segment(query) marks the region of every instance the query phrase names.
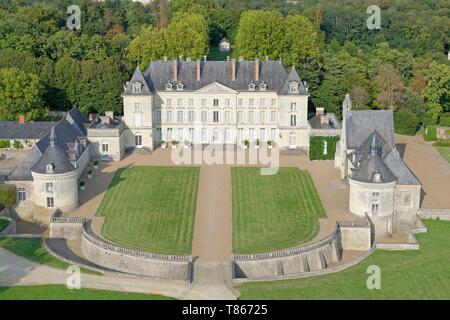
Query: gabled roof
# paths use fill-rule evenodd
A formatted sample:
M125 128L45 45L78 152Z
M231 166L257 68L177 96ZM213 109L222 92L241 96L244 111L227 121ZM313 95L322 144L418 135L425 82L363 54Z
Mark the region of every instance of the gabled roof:
M126 83L125 88L123 95L150 95L151 93L143 74L140 69L139 65L138 65L135 70L130 81ZM134 82L138 82L142 84L142 88L140 93L133 93L132 88L133 90L133 83L136 83Z
M394 145L394 129L393 114L392 110L352 110L348 118L346 118L346 129L347 149L356 149L376 130L389 144Z
M231 43L230 42L226 37L223 37L220 41L220 43L225 42Z
M294 65L293 65L288 75L279 91L280 94L286 95L290 94L293 95L297 95L297 93L291 93L289 89L290 89L290 83L293 82L297 82L299 86L299 92L298 94L308 95L308 93L296 70Z
M37 140L41 138L48 133L51 128L56 122L50 121L46 121L26 122L22 124L17 121L0 121L0 139L13 140L11 139L33 140Z
M174 61L151 61L147 69L143 75L146 81L147 86L150 92L161 91L166 91L166 85L170 82L173 86L175 92L177 83L183 83L183 91L195 91L213 83L218 82L232 89L239 91L249 91L249 83L254 82L256 89L254 90L259 90L259 86L263 81L267 86L265 91L272 91L279 92L288 77L294 78L298 81L300 86L299 93L306 95L308 94L301 81L297 72L288 74L280 61L259 61L259 79L257 82L255 78L256 61L235 61L236 77L234 81L232 79L232 61L200 61L200 81L197 81L197 61L177 61L177 81L173 79ZM132 95L131 83L136 77L140 77L139 72L135 72L132 78L127 84L124 91L123 95Z

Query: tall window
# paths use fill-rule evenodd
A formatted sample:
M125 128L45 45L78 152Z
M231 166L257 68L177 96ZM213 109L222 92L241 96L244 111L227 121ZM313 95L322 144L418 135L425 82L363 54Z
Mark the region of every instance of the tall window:
M292 126L292 127L296 126L296 115L291 115L290 120L290 126Z
M194 142L194 128L189 128L189 140L192 142Z
M201 107L206 107L206 99L201 99Z
M201 111L201 119L202 123L206 123L207 121L207 111Z
M202 128L202 142L205 143L207 142L207 137L208 139L207 134L207 128Z
M161 128L156 128L156 139L157 141L161 141L162 139L162 133Z
M249 99L249 107L254 107L254 99Z
M260 128L260 137L259 137L261 141L265 141L266 137L265 136L265 128Z
M102 153L104 154L108 154L109 150L109 143L107 141L103 141L105 142L102 142Z
M276 106L276 99L271 99L271 106L274 107Z
M260 101L260 107L265 107L266 105L265 101L267 101L263 98L261 98Z
M47 207L49 208L53 208L54 206L54 197L47 197Z
M249 123L252 124L253 124L254 120L254 113L253 111L249 111Z
M181 123L183 122L183 111L178 111L178 122Z
M230 111L226 111L225 114L225 121L226 123L230 123L231 122L231 118L230 113L231 115Z
M250 128L249 131L249 140L252 141L254 140L254 128Z
M293 111L297 110L296 109L296 103L295 102L291 102L291 106L290 110Z
M138 132L135 136L135 146L137 147L141 147L142 145L142 135L139 133Z
M178 139L179 141L183 141L184 140L183 129L184 128L178 128Z
M21 201L25 201L26 199L26 193L25 188L17 188L17 198L19 202Z
M241 107L242 107L243 103L243 99L241 98L239 99L238 100L238 106Z
M172 99L168 98L166 102L167 102L167 107L172 107Z
M265 111L260 111L260 123L265 123Z
M238 123L242 123L243 119L243 113L242 111L238 111L237 114L237 121Z
M298 83L296 82L291 82L290 85L290 93L298 93Z
M243 128L238 128L238 132L236 133L238 133L238 137L237 138L239 142L242 141L243 141Z
M53 192L53 183L49 182L50 183L46 183L45 186L46 188L46 192Z
M134 102L134 112L141 112L141 110L140 103L136 102L135 104Z
M275 138L277 138L276 133L276 128L271 128L271 139L274 141L278 140Z
M137 82L138 83L134 83L133 86L133 93L141 93L141 83Z
M165 120L169 123L172 122L172 111L167 111L167 112L166 116L167 114L167 119Z
M177 99L177 107L180 107L178 108L182 107L183 103L183 100L181 99Z
M228 107L230 106L230 99L225 99L225 106Z
M188 101L188 105L189 107L193 107L194 105L194 99L192 98L191 97Z
M219 99L213 99L213 105L214 107L218 107L219 105Z
M379 204L372 204L372 215L376 215L378 214Z
M270 121L273 123L277 122L276 121L276 111L271 111L271 117Z
M172 139L172 130L173 132L172 128L167 128L167 141L171 141Z
M193 122L195 121L194 116L194 111L190 110L188 113L188 120L189 122Z
M213 121L214 123L218 123L219 121L219 112L217 111L213 111Z

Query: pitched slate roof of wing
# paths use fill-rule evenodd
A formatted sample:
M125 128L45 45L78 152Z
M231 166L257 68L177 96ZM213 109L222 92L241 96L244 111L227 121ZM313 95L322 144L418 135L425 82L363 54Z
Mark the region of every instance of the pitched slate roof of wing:
M396 175L398 184L403 185L421 185L420 181L416 177L407 166L400 156L399 152L396 149L391 152L384 158L384 162L391 171Z
M48 139L50 143L40 158L33 166L30 170L37 173L45 174L47 170L47 165L51 163L54 169L53 173L58 174L69 172L75 170L75 168L69 160L68 155L61 144L57 136L56 132L55 127L52 127L51 132Z
M86 136L81 128L84 128L86 121L80 111L76 108L74 108L62 119L54 125L55 136L57 137L58 145L65 153L58 152L54 161L64 161L58 158L63 155L70 164L69 155L73 150L71 150L78 138L85 138ZM15 170L8 176L8 180L13 181L32 180L31 170L43 156L50 145L50 137L51 133L49 129L46 135L35 144L27 154ZM49 152L44 161L50 161L50 157L51 153ZM66 163L61 167L66 168ZM42 171L39 167L35 169ZM86 144L90 144L87 140Z
M213 83L218 82L228 87L238 91L249 91L249 85L252 81L258 91L260 83L265 82L267 91L279 91L285 83L288 77L287 73L280 61L259 61L259 81L255 80L255 61L235 61L236 73L236 77L234 81L232 79L232 61L200 61L200 81L197 81L197 61L177 61L177 81L174 81L173 75L174 67L174 61L151 61L144 75L148 88L151 92L160 91L165 91L167 83L170 82L174 87L174 92L177 84L182 82L184 91L195 91ZM308 94L296 71L294 75L291 70L289 76L300 83L299 94ZM131 82L139 77L139 73L135 73L129 83L127 83L123 95L128 95L132 94Z
M147 83L141 70L140 69L139 65L138 65L135 70L130 81L127 82L124 88L123 96L124 95L132 95L130 94L137 95L150 95L151 93ZM141 83L143 85L140 93L133 93L132 86L133 86L133 82L137 82L136 81Z
M346 120L346 126L347 148L350 149L356 149L376 130L389 144L394 145L394 131L393 114L392 110L358 110L356 111L352 110L350 115Z
M5 139L10 140L14 139L31 140L37 140L41 138L48 133L51 128L56 122L49 121L26 122L22 124L17 121L0 121L0 139Z
M378 134L374 132L371 137L372 142L371 143L369 151L363 158L358 168L356 168L351 177L354 180L362 182L372 183L374 179L374 175L378 172L381 176L381 182L384 183L392 182L397 180L395 176L384 162L382 158L382 147L380 139Z

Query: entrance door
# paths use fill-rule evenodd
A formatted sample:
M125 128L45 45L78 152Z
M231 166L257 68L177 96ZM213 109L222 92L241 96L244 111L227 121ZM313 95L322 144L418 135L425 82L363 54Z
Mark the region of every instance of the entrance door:
M142 148L142 135L139 133L138 132L135 136L135 144L136 148Z
M293 149L296 148L296 136L295 132L291 132L289 138L289 148Z

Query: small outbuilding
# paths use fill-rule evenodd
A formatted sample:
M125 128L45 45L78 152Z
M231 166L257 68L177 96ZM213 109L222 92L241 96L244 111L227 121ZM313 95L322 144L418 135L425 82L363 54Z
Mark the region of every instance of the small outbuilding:
M222 52L228 52L230 51L230 47L231 45L229 40L225 37L224 37L220 40L219 45L219 51Z

